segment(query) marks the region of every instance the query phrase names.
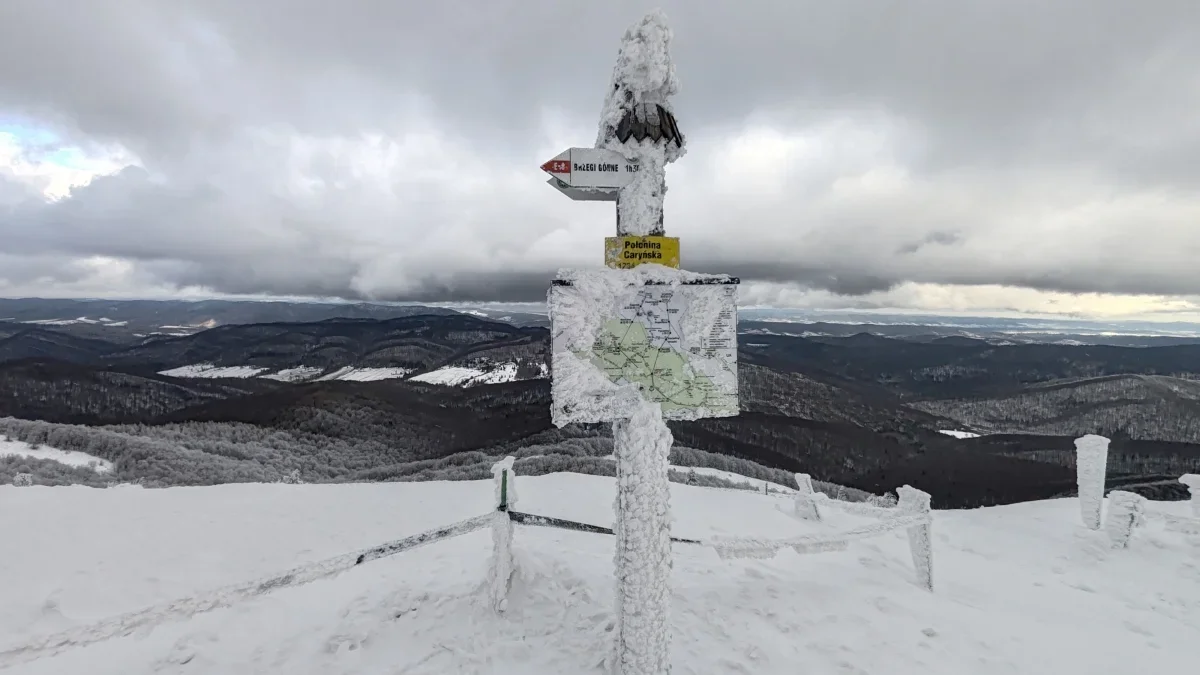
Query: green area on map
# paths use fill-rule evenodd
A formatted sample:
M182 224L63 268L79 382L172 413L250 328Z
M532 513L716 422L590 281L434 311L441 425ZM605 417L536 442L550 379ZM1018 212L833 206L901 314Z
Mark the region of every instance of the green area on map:
M688 355L663 343L656 345L641 322L622 319L610 319L603 323L590 352L576 352L577 356L594 364L614 383L629 382L641 385L643 394L649 401L661 403L664 414L674 409L710 408L715 409L731 408L729 395L721 392L710 377L691 369Z

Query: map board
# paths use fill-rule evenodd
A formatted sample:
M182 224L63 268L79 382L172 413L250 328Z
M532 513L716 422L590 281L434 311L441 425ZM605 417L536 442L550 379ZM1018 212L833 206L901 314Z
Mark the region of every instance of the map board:
M555 424L602 422L614 420L613 395L623 384L636 385L645 399L661 404L664 420L684 420L738 415L736 278L693 276L681 284L639 278L632 270L619 273L627 277L608 277L605 284L556 281L549 292L552 339L552 414Z

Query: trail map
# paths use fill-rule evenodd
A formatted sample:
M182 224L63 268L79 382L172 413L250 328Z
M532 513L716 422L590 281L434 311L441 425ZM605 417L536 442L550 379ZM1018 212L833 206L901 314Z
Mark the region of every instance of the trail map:
M569 344L566 331L559 330L561 317L552 316L554 327L552 350L556 369L565 360L560 355L570 351L573 364L588 364L614 384L636 383L645 399L661 404L665 419L691 419L732 416L738 414L736 320L736 286L729 284L655 285L634 286L608 303L598 303L599 323L591 342ZM563 403L578 410L586 418L587 400L563 401L557 395L555 404ZM554 292L570 294L571 287L555 287Z

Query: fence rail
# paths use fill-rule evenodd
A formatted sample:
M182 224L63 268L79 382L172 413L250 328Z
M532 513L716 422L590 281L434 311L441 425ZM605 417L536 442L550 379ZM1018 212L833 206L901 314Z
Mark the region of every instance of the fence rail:
M495 610L504 612L513 569L512 550L513 525L544 527L598 534L615 535L612 528L513 510L518 500L511 456L493 466L495 503L491 512L362 550L299 566L283 573L122 614L94 624L42 637L0 653L0 670L167 623L226 607L270 592L333 577L366 563L492 526L493 549L488 572L489 591ZM879 517L878 522L844 532L804 535L768 541L719 536L701 540L671 536L671 542L713 548L722 559L732 557L768 557L783 548L791 548L802 554L844 550L849 541L876 536L900 528L908 528L911 540L924 530L927 540L930 519L928 495L912 488L901 488L901 504L891 509L836 500L812 491L811 479L804 474L796 474L801 488L796 493L798 515L821 519L816 505L837 507L851 513ZM919 560L913 553L921 583L932 590L931 563L927 555Z

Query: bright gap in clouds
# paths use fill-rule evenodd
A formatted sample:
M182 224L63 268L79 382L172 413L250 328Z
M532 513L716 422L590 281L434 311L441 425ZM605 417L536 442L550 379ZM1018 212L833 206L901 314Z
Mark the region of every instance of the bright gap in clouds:
M98 176L114 174L126 166L135 165L136 161L125 151L109 149L105 152L87 152L83 148L65 143L54 133L42 128L15 123L0 124L0 178L8 177L28 189L31 194L49 201L57 201L69 196L72 189L87 185Z

